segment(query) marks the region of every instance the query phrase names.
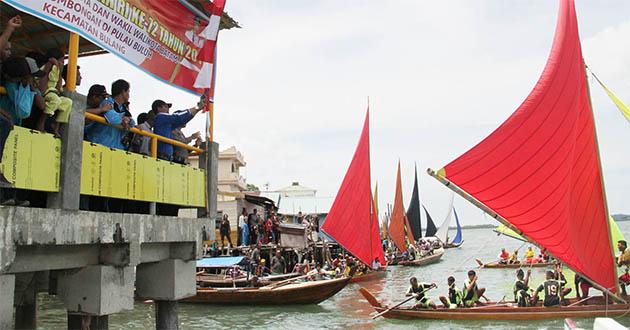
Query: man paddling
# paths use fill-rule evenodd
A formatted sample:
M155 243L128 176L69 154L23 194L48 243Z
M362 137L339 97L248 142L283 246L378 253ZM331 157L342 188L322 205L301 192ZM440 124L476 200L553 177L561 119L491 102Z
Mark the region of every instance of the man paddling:
M625 265L625 270L619 278L619 282L621 290L622 295L626 295L626 285L630 284L630 275L628 272L628 268L630 265L630 249L627 248L627 242L624 240L620 240L617 244L618 250L620 251L620 255L617 258L617 263L618 267L624 267Z
M535 252L534 251L532 246L529 246L525 253L525 262L529 264L534 263Z
M526 278L523 269L518 269L516 273L517 279L514 286L514 298L518 305L518 307L528 307L530 303L529 286L528 287L529 280L531 273L531 268L527 270L527 274Z
M499 263L502 264L507 264L509 260L510 255L509 254L506 250L507 249L503 248L501 249L501 253L499 256Z
M418 283L416 276L415 277L410 278L410 287L407 292L406 296L416 295L416 304L413 309L429 308L436 309L436 305L425 295L424 291L428 289L433 287L437 287L435 283Z
M478 288L477 282L478 278L474 270L470 270L468 273L468 279L464 282L463 291L463 301L464 307L472 307L476 304L479 304L480 297L484 295L486 288Z
M456 308L461 307L463 295L461 290L455 285L455 279L453 276L449 276L447 280L448 286L448 297L440 296L440 300L446 309L447 308L452 309Z
M546 281L541 284L535 291L533 295L532 304L534 307L537 303L539 298L538 295L541 291L544 291L544 297L543 306L548 307L559 307L561 300L560 294L561 290L561 285L559 281L555 279L555 273L551 270L546 270Z

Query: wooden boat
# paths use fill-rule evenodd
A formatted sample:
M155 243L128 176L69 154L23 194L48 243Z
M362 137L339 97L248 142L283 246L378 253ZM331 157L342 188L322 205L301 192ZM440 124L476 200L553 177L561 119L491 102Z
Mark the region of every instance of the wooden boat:
M476 260L477 264L482 268L497 269L509 269L528 268L532 267L534 268L553 267L555 263L553 262L528 263L510 264L503 264L496 262L484 264L480 260Z
M443 247L446 249L454 248L458 248L462 245L464 241L463 240L458 243L454 243L450 242L444 245Z
M368 273L356 276L352 276L351 281L349 282L353 283L364 282L379 279L385 278L388 272L384 269L381 270L373 271L368 272Z
M230 278L223 275L197 275L197 285L201 287L244 287L250 284L251 276L249 279L245 276L241 276L235 279ZM259 278L260 282L264 285L269 285L275 282L284 280L299 276L299 273L291 273L287 274L271 275Z
M469 308L456 308L452 309L441 307L441 306L436 309L414 309L410 307L398 307L384 314L382 317L396 319L428 319L463 320L535 320L561 318L580 318L611 317L624 315L630 313L630 304L603 304L603 296L600 304L594 304L570 306L565 306L553 308L540 306L532 307L517 307L512 303L494 303L498 306L494 307L492 302L484 306ZM374 309L380 313L388 309L387 305L383 305L371 292L361 287L360 291Z
M345 277L336 279L302 282L297 282L275 287L271 286L266 286L258 288L198 288L195 296L181 300L181 302L226 305L250 305L254 306L263 305L283 305L306 304L317 304L331 297L343 289L350 281L351 277Z
M402 260L397 264L404 266L422 266L438 262L444 254L444 250L445 249L441 248L433 251L433 254L422 257L421 258L409 261L410 260Z

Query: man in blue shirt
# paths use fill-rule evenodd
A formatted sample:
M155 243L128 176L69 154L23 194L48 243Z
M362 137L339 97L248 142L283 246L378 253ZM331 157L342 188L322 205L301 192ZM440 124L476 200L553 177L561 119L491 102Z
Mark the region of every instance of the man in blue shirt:
M154 133L165 137L171 139L173 138L172 131L177 128L183 126L193 118L205 105L205 97L202 96L197 106L183 111L179 111L173 114L168 114L172 105L161 100L155 100L152 105L152 109L156 114L154 125ZM159 141L158 142L158 158L171 161L173 158L173 145Z
M98 107L102 109L110 109L100 113L106 120L109 124L116 125L121 125L125 128L134 127L135 123L132 119L127 107L130 95L130 84L126 81L121 79L116 81L112 84L112 96L104 99ZM98 123L92 123L86 129L86 139L91 142L100 144L110 148L116 149L127 150L126 146L121 142L128 131L118 129L118 128ZM106 107L109 103L113 108Z

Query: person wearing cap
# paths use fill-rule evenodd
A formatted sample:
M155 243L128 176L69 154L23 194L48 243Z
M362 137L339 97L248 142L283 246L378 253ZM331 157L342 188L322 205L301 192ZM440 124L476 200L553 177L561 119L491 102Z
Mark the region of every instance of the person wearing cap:
M197 106L183 111L172 114L168 113L173 105L162 100L155 100L152 105L152 110L156 112L156 116L154 126L154 133L165 137L171 139L173 138L173 130L184 125L192 119L205 105L205 98L202 96ZM159 141L158 142L158 158L170 161L173 160L173 145Z
M72 99L62 96L62 86L63 80L61 76L65 54L59 48L51 48L46 53L45 57L49 60L41 69L48 74L44 78L40 79L40 89L44 92L45 108L37 123L37 129L42 132L45 130L46 119L55 115L55 121L52 125L53 134L60 137L59 130L60 123L68 123L69 116L72 108Z
M134 127L135 123L129 115L128 109L126 105L129 101L130 93L130 84L126 81L121 79L113 82L111 88L112 96L110 97L105 95L103 90L99 87L95 92L100 92L101 96L105 96L98 106L102 109L109 104L112 108L108 110L102 111L99 115L103 116L110 125L121 125L125 128ZM107 147L115 149L126 150L126 148L122 141L126 134L126 131L112 126L95 123L93 123L86 135L86 140L103 145Z

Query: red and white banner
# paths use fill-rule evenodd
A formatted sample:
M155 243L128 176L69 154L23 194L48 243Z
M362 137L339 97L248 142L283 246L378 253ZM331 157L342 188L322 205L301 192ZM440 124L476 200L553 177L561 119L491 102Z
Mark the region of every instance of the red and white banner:
M166 82L197 94L201 94L211 88L213 73L216 41L225 0L204 3L205 10L211 14L209 21L199 18L179 1L173 0L147 1L139 0L2 0L19 10L35 16L69 31L75 32L93 43Z

